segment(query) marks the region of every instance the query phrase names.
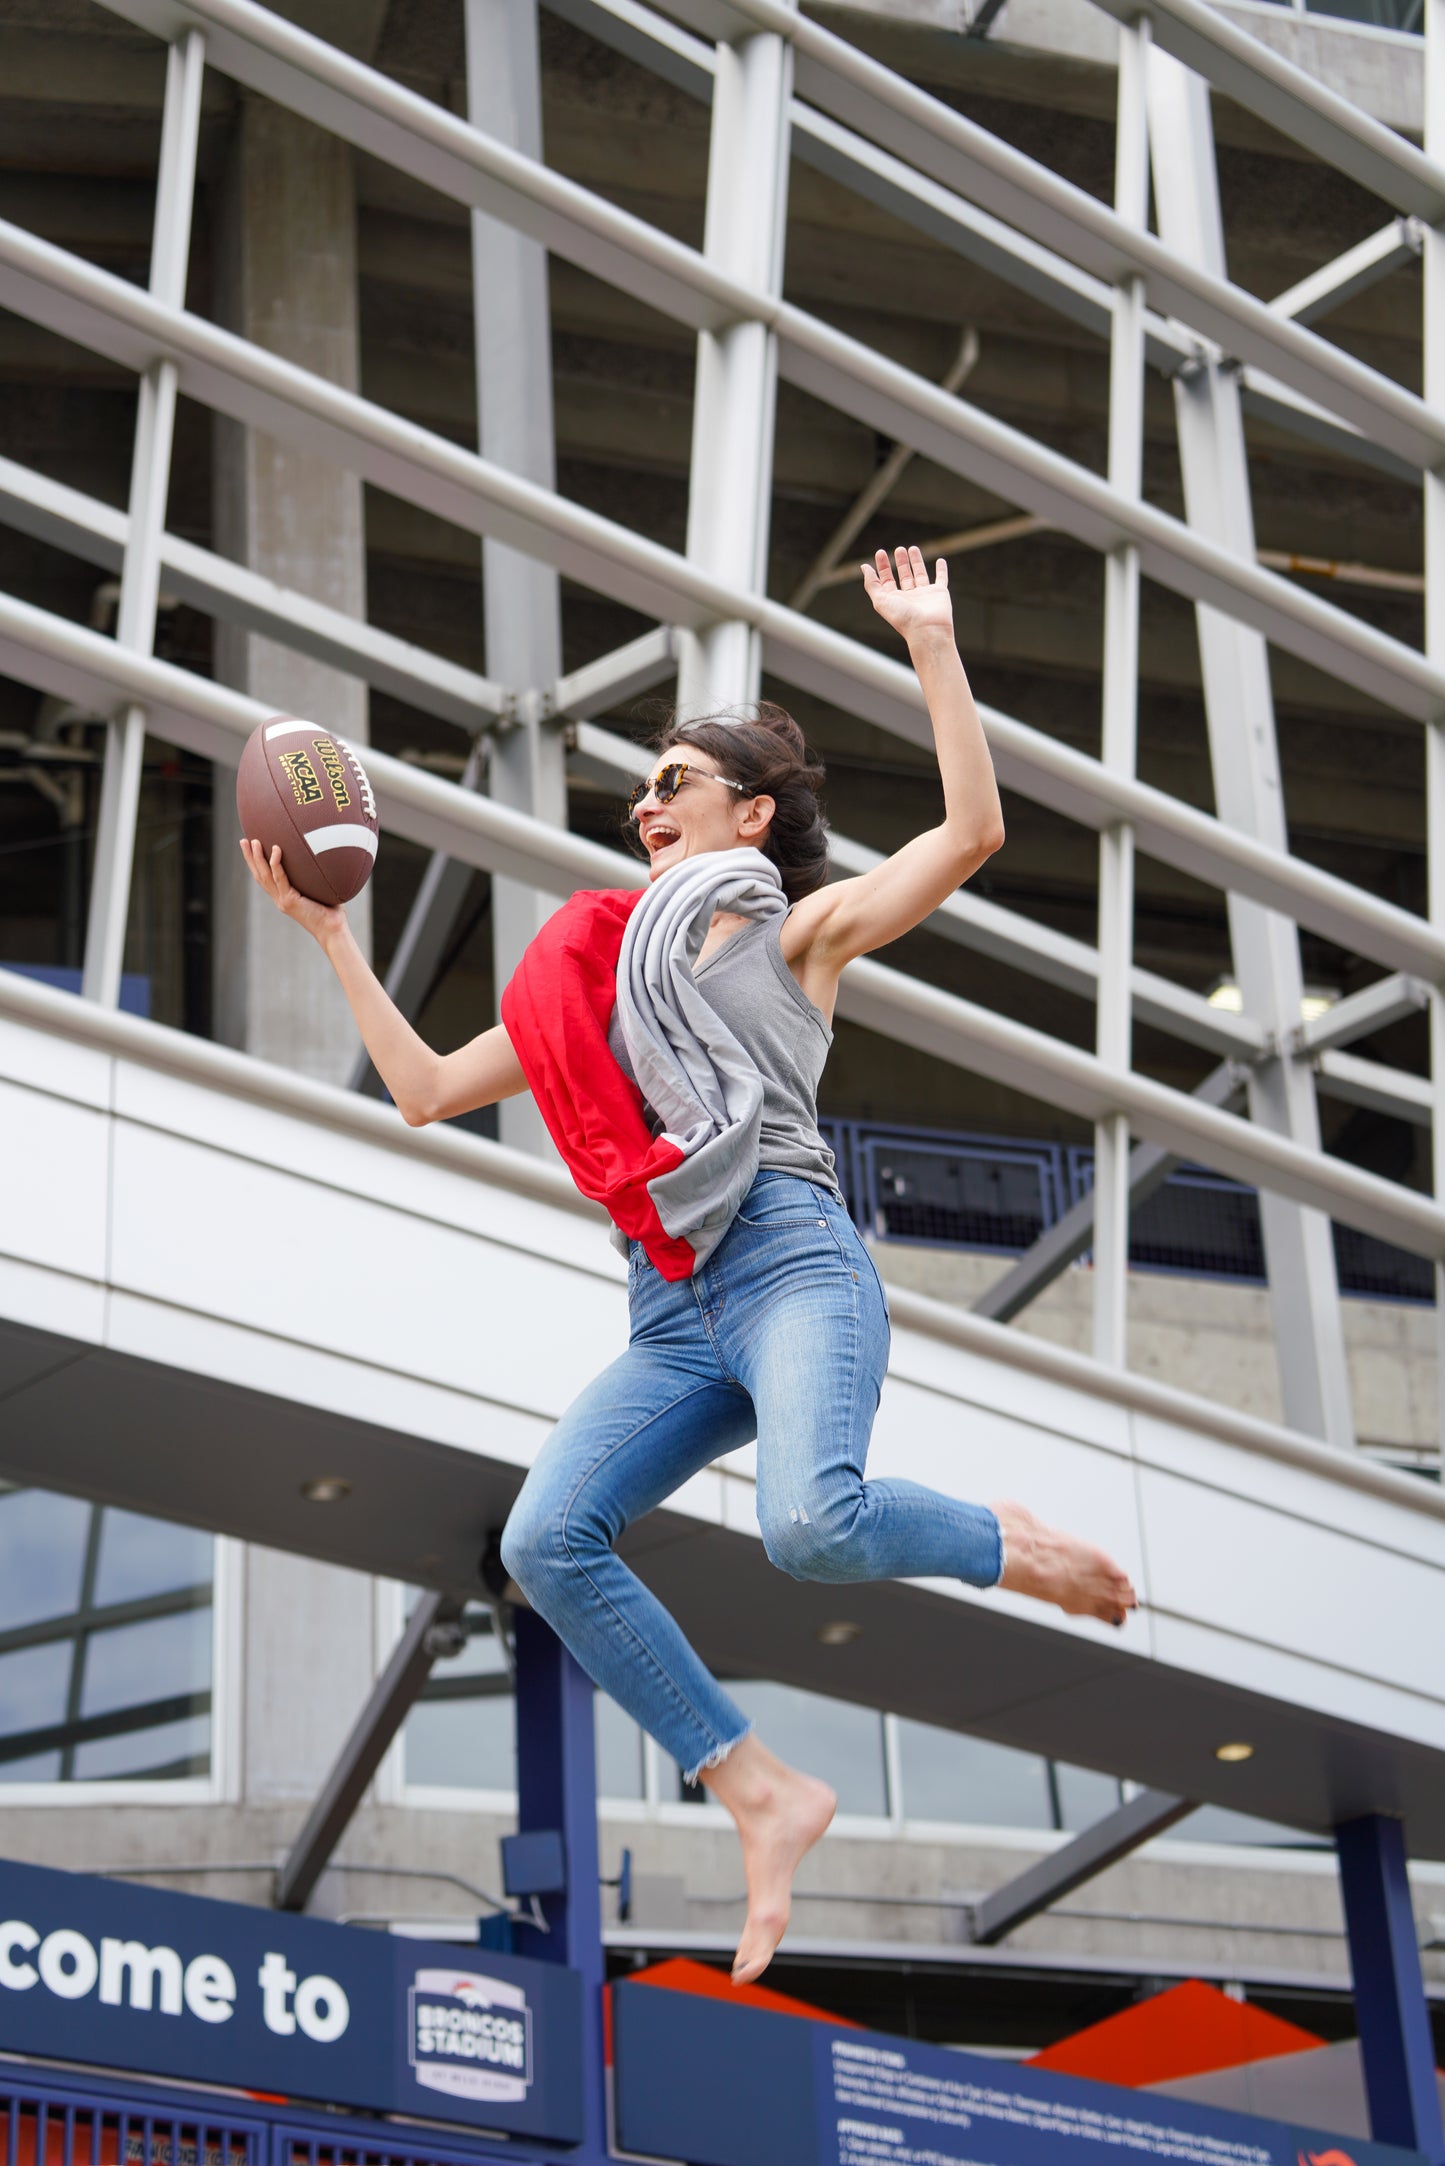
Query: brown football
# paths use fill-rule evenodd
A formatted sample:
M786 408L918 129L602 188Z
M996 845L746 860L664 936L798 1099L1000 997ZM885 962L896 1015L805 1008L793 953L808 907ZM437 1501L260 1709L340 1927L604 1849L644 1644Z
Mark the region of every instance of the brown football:
M329 905L348 903L365 885L375 861L379 833L375 797L362 763L348 741L310 722L278 715L256 727L244 747L237 778L237 806L243 837L259 840L267 855L279 842L285 871L293 886L314 901Z

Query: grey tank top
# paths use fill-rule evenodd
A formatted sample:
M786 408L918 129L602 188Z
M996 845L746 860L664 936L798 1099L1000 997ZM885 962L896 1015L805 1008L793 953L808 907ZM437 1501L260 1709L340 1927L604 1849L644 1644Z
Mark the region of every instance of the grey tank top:
M706 1000L752 1059L764 1083L759 1169L790 1173L839 1193L833 1154L819 1134L816 1113L817 1090L833 1035L822 1014L800 988L780 950L781 919L748 922L696 968L695 979ZM636 1082L615 1010L609 1027L609 1048L626 1074Z

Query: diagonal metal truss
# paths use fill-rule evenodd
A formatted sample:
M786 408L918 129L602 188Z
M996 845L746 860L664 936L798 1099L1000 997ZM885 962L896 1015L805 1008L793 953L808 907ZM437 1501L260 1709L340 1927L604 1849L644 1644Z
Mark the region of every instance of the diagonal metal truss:
M159 581L211 613L347 668L464 732L474 755L465 790L377 756L378 789L387 820L440 855L409 926L399 990L414 1005L463 868L484 867L527 897L642 877L633 864L565 832L561 729L582 772L635 773L636 749L596 720L679 667L683 697L754 697L763 671L925 747L932 736L912 672L766 596L775 383L784 379L1105 555L1104 757L1097 762L994 710L984 720L1003 783L1100 834L1100 927L1095 949L964 893L939 910L932 928L1098 1005L1092 1054L871 962L848 973L839 1012L1097 1123L1098 1184L1091 1220L1070 1232L1095 1247L1096 1351L1124 1364L1128 1203L1167 1158L1195 1158L1263 1189L1290 1419L1339 1442L1350 1433L1322 1250L1323 1213L1445 1261L1445 1179L1434 1201L1331 1159L1318 1148L1316 1090L1428 1121L1439 1089L1345 1051L1354 1038L1429 1000L1439 1076L1445 1069L1445 822L1432 778L1432 912L1423 919L1290 856L1282 816L1258 812L1268 773L1213 818L1137 780L1133 757L1139 581L1150 577L1197 605L1208 684L1244 670L1267 705L1267 640L1424 725L1436 776L1445 693L1438 468L1445 459L1437 221L1445 217L1441 127L1417 151L1196 0L1099 0L1122 20L1116 201L1090 197L781 0L545 0L712 108L707 235L697 251L554 172L542 159L535 118L535 6L468 0L473 42L506 33L507 66L474 75L471 120L444 110L250 0L102 0L171 47L152 274L148 291L0 222L0 304L134 370L142 386L128 513L0 460L0 519L122 573L121 635L113 642L0 595L0 668L113 716L86 971L90 996L113 1005L125 924L138 750L146 732L231 760L257 713L239 696L151 657ZM478 267L513 294L517 343L482 358L480 457L186 312L181 277L193 201L195 115L207 63L466 206L474 215ZM785 300L781 275L790 155L807 161L1111 344L1109 472L1092 473ZM313 450L480 538L487 553L488 678L281 589L163 530L170 412L178 395ZM551 449L529 424L527 385L547 380L543 251L556 252L698 334L698 388L687 549L682 556L569 501L552 486ZM1378 234L1268 304L1231 283L1220 250L1190 243L1187 204L1148 229L1146 82L1184 64L1377 194L1395 216ZM1256 561L1238 416L1243 405L1365 463L1424 477L1429 548L1425 653L1377 631ZM1247 1012L1232 1017L1132 961L1133 851L1163 858L1224 892L1243 949L1266 927L1269 969L1241 968ZM1420 251L1427 267L1426 398L1418 397L1327 341L1313 323ZM1144 370L1174 378L1186 468L1205 474L1231 431L1230 506L1188 487L1185 521L1149 505L1139 485ZM559 576L640 610L657 628L568 678L558 671L555 610ZM1308 927L1392 974L1316 1026L1296 1022L1297 927ZM1130 1063L1135 1018L1232 1062L1228 1084L1190 1096L1155 1083ZM1192 201L1205 209L1211 160L1207 100L1187 75ZM838 870L864 870L873 853L838 837ZM1019 1279L1018 1298L1046 1281L1041 1257ZM1244 1076L1253 1119L1226 1110ZM476 794L490 737L491 797Z

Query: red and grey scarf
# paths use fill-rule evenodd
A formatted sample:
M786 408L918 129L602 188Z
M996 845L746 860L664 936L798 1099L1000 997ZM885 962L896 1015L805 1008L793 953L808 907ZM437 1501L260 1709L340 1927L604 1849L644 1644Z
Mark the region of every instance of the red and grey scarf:
M578 891L551 917L528 947L502 999L502 1019L546 1126L582 1194L603 1205L624 1240L637 1239L663 1277L674 1282L693 1276L721 1240L757 1172L763 1088L754 1062L701 995L692 972L713 915L718 909L756 918L782 917L787 908L775 866L758 851L747 848L685 860L642 891ZM637 1083L626 1076L607 1044L614 1007Z

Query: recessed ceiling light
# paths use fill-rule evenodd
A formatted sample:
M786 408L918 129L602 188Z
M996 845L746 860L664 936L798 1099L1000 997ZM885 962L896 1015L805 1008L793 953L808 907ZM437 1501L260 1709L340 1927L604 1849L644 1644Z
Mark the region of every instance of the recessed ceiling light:
M330 1504L342 1501L350 1495L352 1486L349 1480L338 1475L328 1475L312 1478L301 1484L300 1493L306 1501L318 1504Z
M817 1638L820 1643L826 1646L841 1646L851 1643L860 1635L861 1627L852 1621L841 1621L829 1622L818 1629Z
M1252 1744L1244 1741L1229 1741L1216 1746L1214 1755L1217 1760L1226 1763L1238 1763L1246 1761L1253 1757L1255 1749Z

